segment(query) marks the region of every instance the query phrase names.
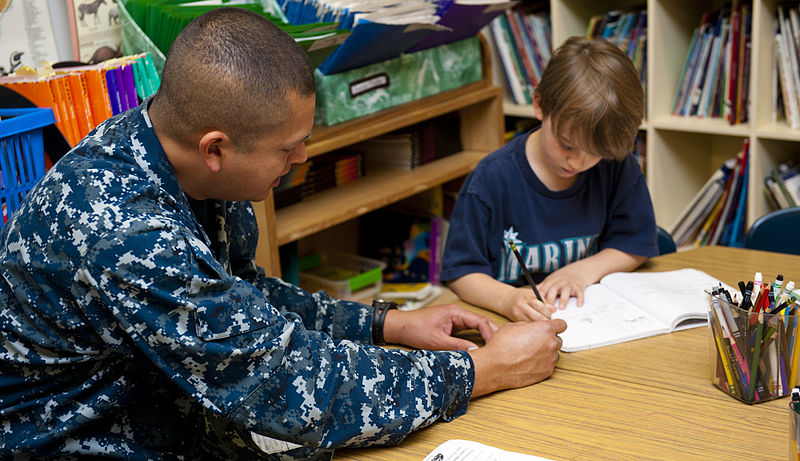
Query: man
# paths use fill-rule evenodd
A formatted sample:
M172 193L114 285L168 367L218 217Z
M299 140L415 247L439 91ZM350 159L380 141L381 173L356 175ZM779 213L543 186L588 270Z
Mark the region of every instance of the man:
M252 262L258 235L250 200L263 200L291 167L307 160L304 144L313 126L314 84L311 65L299 45L264 18L239 8L220 8L198 18L181 33L168 54L159 91L151 100L100 125L48 173L0 232L0 452L3 456L240 459L261 457L302 458L329 456L333 447L399 443L412 430L465 413L469 398L538 381L552 374L564 325L561 321L512 324L498 328L486 319L450 304L414 312L378 311L360 304L335 300L322 293L311 294L267 276ZM454 349L449 352L387 350L370 344L383 340L426 349ZM481 348L450 333L477 328L488 344Z

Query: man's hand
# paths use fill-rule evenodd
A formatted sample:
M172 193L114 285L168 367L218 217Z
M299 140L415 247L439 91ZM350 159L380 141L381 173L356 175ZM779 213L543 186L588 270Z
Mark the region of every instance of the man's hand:
M505 324L498 329L487 342L486 347L469 351L475 366L475 378L472 398L498 390L521 387L536 383L550 376L558 359L562 340L557 335L566 329L566 323L561 319L530 322L519 322Z
M384 325L384 338L387 343L401 344L420 349L437 350L470 350L477 349L477 345L465 339L453 337L452 334L462 330L474 329L479 331L484 341L488 341L498 328L492 321L485 317L453 304L428 307L420 310L410 311L389 310L386 314Z

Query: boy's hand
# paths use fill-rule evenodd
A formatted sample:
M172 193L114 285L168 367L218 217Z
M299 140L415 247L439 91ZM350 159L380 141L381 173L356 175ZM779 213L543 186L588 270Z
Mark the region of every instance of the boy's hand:
M549 303L545 297L545 303L539 302L533 290L528 286L516 288L507 292L500 301L500 309L504 315L513 321L528 321L545 320L550 319L551 315L556 309L551 300Z
M559 270L551 274L544 279L542 283L537 286L545 302L553 304L558 300L558 309L565 309L570 297L577 297L577 306L582 306L584 299L584 290L589 285L575 275L566 274Z
M566 324L562 319L531 322L518 322L505 324L498 329L484 347L469 352L475 366L475 378L472 398L498 390L521 387L541 381L551 375L557 362L562 341L557 335L566 329Z

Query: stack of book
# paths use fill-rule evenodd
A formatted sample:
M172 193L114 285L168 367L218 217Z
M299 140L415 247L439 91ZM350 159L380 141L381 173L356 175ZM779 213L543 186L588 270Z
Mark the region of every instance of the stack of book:
M777 19L778 25L775 37L775 73L777 82L773 87L773 122L783 117L792 129L800 129L800 63L798 59L800 51L800 16L797 5L791 6L777 5Z
M456 153L462 151L460 119L456 113L425 121L391 133L373 138L351 146L352 150L363 153L367 170L374 167L381 168L389 167L409 170Z
M791 160L781 163L764 178L764 193L774 209L782 209L800 206L800 155Z
M0 84L13 90L25 97L38 107L52 107L56 120L56 126L70 145L74 146L96 126L111 116L137 106L144 99L155 93L160 84L160 78L148 53L106 61L96 65L54 69L49 69L47 76L35 75L0 77Z
M362 154L356 152L342 151L336 151L312 159L294 168L285 176L281 180L279 185L275 190L274 196L276 209L284 207L300 201L304 198L316 193L353 181L363 176Z
M747 3L735 1L717 10L703 14L700 24L694 31L673 103L672 114L678 116L694 116L700 118L724 118L730 125L748 122L748 84L750 71L751 30L752 6Z
M549 10L537 2L519 5L506 11L491 22L490 27L497 54L499 56L512 98L515 104L531 104L534 91L550 58L552 48Z
M626 10L613 10L601 15L594 16L589 20L586 36L593 39L600 38L605 39L619 47L631 59L639 74L644 90L647 83L646 66L647 9L643 6Z
M736 157L725 162L709 179L690 202L669 230L678 247L714 245L722 245L739 247L743 245L745 231L748 174L749 140L745 139L743 149Z

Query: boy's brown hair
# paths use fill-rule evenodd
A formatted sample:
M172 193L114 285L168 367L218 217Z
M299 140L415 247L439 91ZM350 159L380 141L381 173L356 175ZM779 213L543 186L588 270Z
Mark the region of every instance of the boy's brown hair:
M631 61L618 47L603 39L592 40L582 37L570 37L555 51L544 72L535 95L544 117L550 117L553 131L561 142L567 145L574 145L588 153L606 158L623 159L630 150L643 117L644 101L643 89L637 72Z

